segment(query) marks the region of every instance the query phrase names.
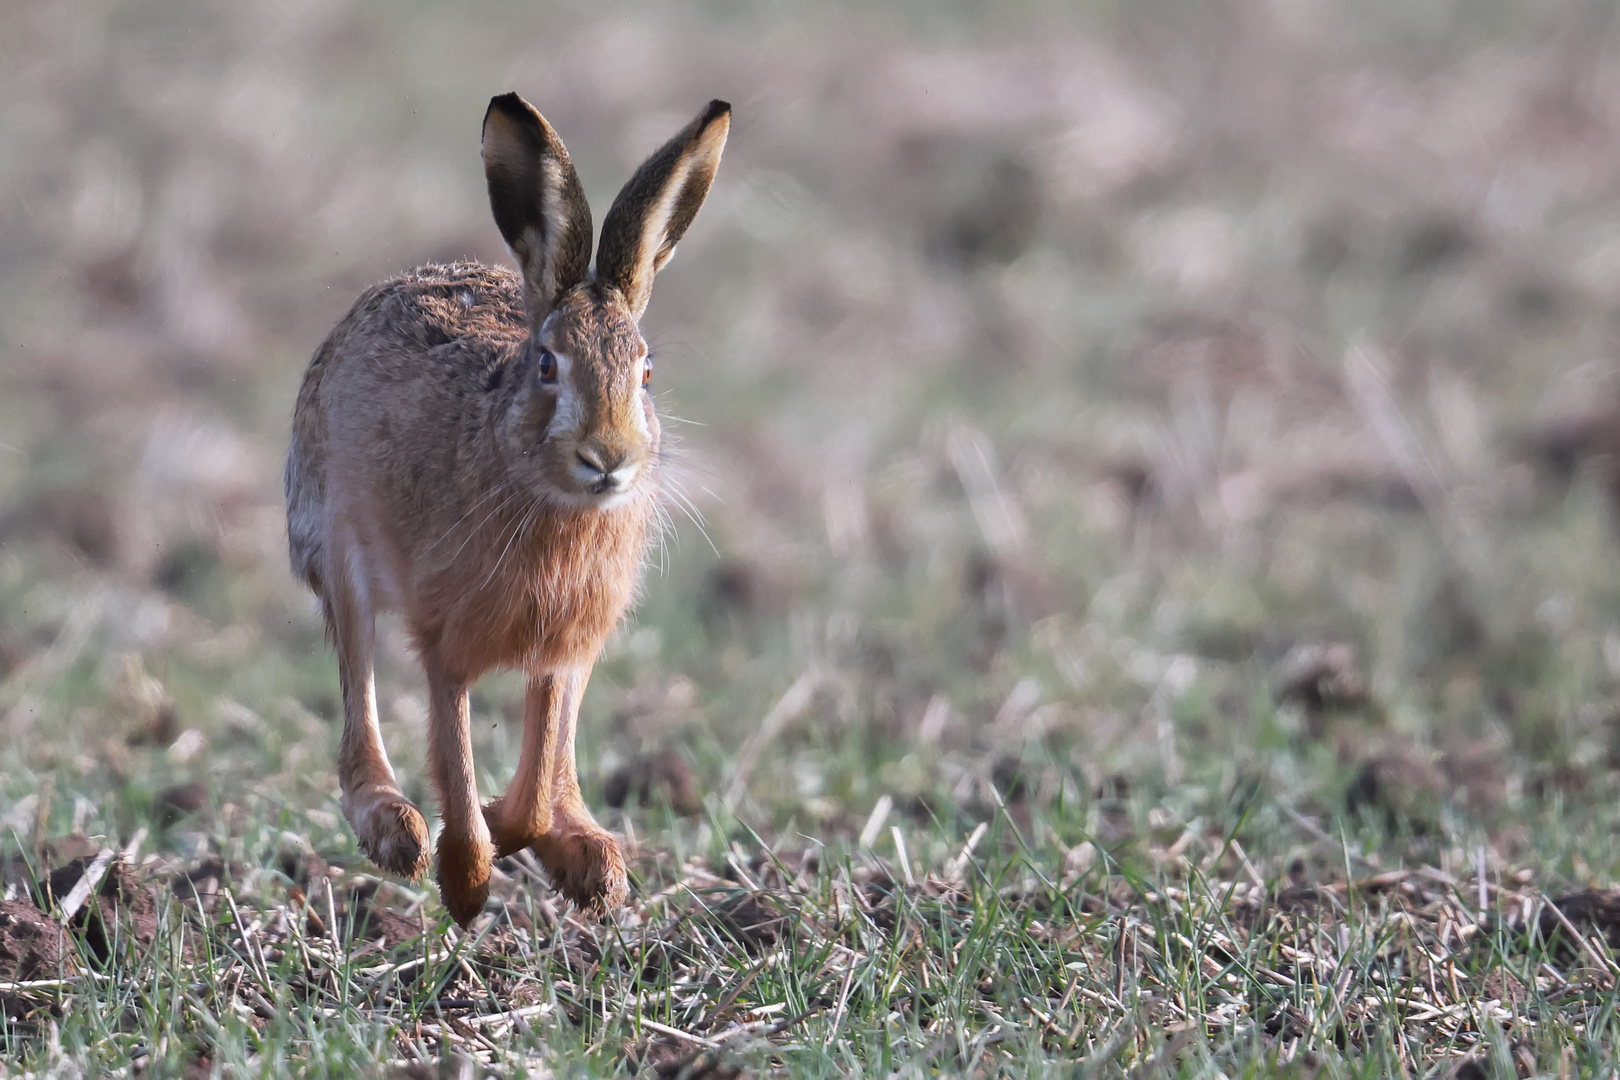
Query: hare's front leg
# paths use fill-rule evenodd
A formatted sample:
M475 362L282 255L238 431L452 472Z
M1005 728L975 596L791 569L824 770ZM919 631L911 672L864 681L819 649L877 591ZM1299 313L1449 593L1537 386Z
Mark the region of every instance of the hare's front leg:
M373 668L374 618L341 568L329 574L324 600L330 629L337 654L343 700L344 724L338 760L343 810L363 850L381 869L413 879L425 872L429 856L429 835L422 814L400 791L381 739L376 704Z
M551 830L556 749L565 718L577 710L580 680L570 671L558 671L530 678L527 689L522 743L518 767L504 794L484 807L484 816L498 855L503 857L528 847Z
M470 736L470 718L466 680L447 671L436 647L424 647L421 655L429 684L429 758L432 779L440 798L443 826L438 844L440 896L456 921L465 928L482 910L487 897L494 851L479 803Z
M570 681L570 692L565 697L552 764L551 828L532 845L559 892L580 906L603 914L623 903L627 894L627 870L618 839L596 822L585 805L578 782L575 753L575 735L580 701L589 672L588 668L577 672Z
M518 768L505 793L485 807L485 817L499 854L504 855L532 846L559 892L580 906L603 911L622 902L626 892L626 870L617 840L593 821L580 796L574 757L574 731L588 670L557 669L531 678L526 699L524 735Z

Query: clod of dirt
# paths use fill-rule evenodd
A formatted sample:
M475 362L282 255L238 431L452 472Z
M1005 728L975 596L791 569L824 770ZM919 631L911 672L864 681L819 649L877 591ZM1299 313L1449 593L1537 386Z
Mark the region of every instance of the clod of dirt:
M1131 798L1132 786L1130 778L1123 773L1116 772L1103 777L1096 785L1093 791L1094 798L1101 802L1126 802Z
M1364 809L1375 810L1391 820L1405 819L1416 825L1431 819L1436 804L1444 797L1448 787L1446 777L1434 763L1414 752L1388 751L1366 760L1346 793L1346 810L1353 815Z
M8 894L15 896L24 893L33 893L35 889L34 868L27 859L17 855L0 857L0 896Z
M153 584L172 596L185 601L194 600L205 595L211 587L217 587L217 580L222 573L222 561L215 545L208 540L189 538L175 543L164 555L153 571Z
M967 558L961 571L964 594L975 614L988 630L998 628L1003 633L1008 627L1025 626L1062 610L1070 598L1064 596L1062 586L1048 568L1028 555L1015 558L978 550Z
M1506 767L1500 750L1486 742L1453 750L1442 756L1438 765L1451 787L1452 793L1460 796L1471 809L1480 811L1499 805L1505 797L1507 780Z
M148 290L141 278L137 255L133 248L127 247L90 261L83 268L82 280L87 294L102 313L112 315L129 314L139 309L146 298Z
M652 1075L662 1080L672 1080L677 1077L683 1080L735 1080L743 1074L741 1066L730 1063L722 1058L722 1050L701 1049L694 1051L689 1050L674 1058L654 1065Z
M940 818L942 811L932 794L928 792L917 792L901 798L898 804L900 810L908 819L925 826Z
M711 571L699 598L699 616L711 631L718 631L730 626L741 629L782 613L789 605L791 590L787 582L774 575L761 564L745 560L731 559L722 562Z
M1346 793L1346 809L1353 814L1363 809L1377 810L1391 822L1403 819L1417 828L1435 824L1439 805L1447 799L1461 803L1477 813L1500 805L1506 790L1506 767L1500 750L1490 744L1461 745L1436 758L1415 747L1393 747L1367 758Z
M677 814L690 815L702 812L702 801L688 766L675 751L667 749L655 754L637 758L612 773L605 784L604 799L610 807L622 808L633 798L639 806L656 805L665 798Z
M93 891L68 924L69 929L81 934L89 951L100 961L106 962L113 955L114 923L123 922L125 936L146 945L155 939L157 928L157 910L155 896L142 884L137 871L120 861L112 861ZM79 883L94 860L88 856L74 859L50 872L45 881L40 901L47 908L63 903Z
M443 1074L438 1066L430 1063L408 1063L392 1068L386 1075L386 1080L441 1080Z
M1534 771L1529 784L1529 793L1539 801L1550 801L1555 795L1578 796L1586 792L1591 781L1586 769L1570 762L1553 765L1540 767Z
M175 741L182 729L178 713L171 702L166 702L149 711L144 721L131 732L127 740L130 746L150 746L167 747Z
M1556 494L1561 494L1573 480L1583 464L1590 461L1599 465L1601 474L1610 485L1611 496L1620 496L1620 404L1608 392L1599 392L1547 419L1519 436L1516 441L1518 455L1533 465L1540 480Z
M638 1044L628 1040L623 1044L622 1049L625 1071L632 1075L641 1075L645 1069L655 1075L665 1075L664 1070L673 1067L677 1073L692 1055L691 1047L668 1037L661 1037L651 1040L645 1040Z
M65 957L60 947L60 931L56 923L37 907L25 901L0 901L0 981L13 982L53 978L71 969L71 953Z
M1003 756L995 760L990 769L990 780L1007 804L1023 803L1030 795L1023 764L1017 757Z
M1347 457L1342 459L1317 462L1295 471L1279 489L1279 497L1289 502L1312 507L1322 507L1337 503L1346 503L1405 513L1423 512L1425 504L1409 479L1387 463Z
M1323 897L1319 890L1311 886L1292 885L1280 890L1276 897L1276 904L1279 910L1289 913L1310 915L1316 912L1323 904Z
M179 736L182 727L171 697L162 683L148 674L139 655L131 654L124 657L121 669L111 692L109 705L128 731L126 739L130 746L151 745L167 747Z
M1610 949L1620 948L1620 890L1588 890L1555 898L1550 901L1575 927L1585 933L1600 932ZM1568 932L1552 910L1544 909L1539 916L1539 930L1544 939L1551 940L1557 935L1562 935L1567 944Z
M374 881L368 881L357 888L351 896L347 912L349 936L356 941L374 941L381 937L386 950L391 951L419 940L425 930L421 921L392 910L378 899L379 885Z
M746 861L746 877L738 872L738 864L735 859L728 859L718 872L727 880L747 885L758 884L762 891L773 894L789 889L790 883L816 873L820 866L820 856L814 848L808 846L796 853L789 851L768 852L760 851Z
M1104 459L1094 468L1097 480L1112 486L1129 509L1133 520L1147 510L1161 498L1163 485L1155 463L1144 456L1118 455Z
M1275 695L1280 702L1300 705L1315 716L1329 710L1352 710L1364 707L1370 700L1367 681L1358 668L1353 646L1340 642L1300 644L1291 649L1279 666Z
M157 821L160 827L168 828L176 824L189 815L199 812L208 805L209 793L206 785L200 782L169 787L158 794L155 807Z
M313 883L324 877L331 876L331 869L328 863L318 855L310 851L290 849L281 852L278 857L278 868L293 884L307 891Z
M1010 156L1002 156L983 172L978 185L980 189L964 200L933 227L930 247L942 258L966 267L981 264L1007 264L1022 255L1037 237L1042 193L1035 172L1024 162Z
M49 861L58 863L66 853L76 851L80 853L68 859L46 875L39 900L47 908L62 903L77 885L95 860L97 849L92 845L87 848L75 844L58 851ZM108 866L96 888L95 896L113 886L113 866Z
M1476 245L1470 230L1463 222L1449 215L1437 215L1414 222L1402 243L1399 261L1399 271L1408 274L1419 274L1435 272L1449 264L1461 261L1473 252Z
M1504 306L1513 312L1519 322L1538 322L1549 321L1557 317L1565 306L1567 289L1558 281L1544 277L1523 277L1512 283L1504 292Z
M575 973L584 973L600 962L602 954L595 942L588 938L577 934L560 933L541 941L540 948L551 948L554 957L560 952L560 959L564 968Z
M1303 1011L1292 1005L1287 1005L1274 1011L1265 1021L1263 1029L1267 1035L1279 1038L1290 1038L1297 1037L1310 1029L1311 1021Z
M789 930L789 921L782 908L780 900L766 895L756 893L746 895L718 907L717 912L720 924L751 952L762 952L775 946Z
M1280 393L1301 404L1336 406L1341 400L1341 388L1318 372L1296 363L1270 328L1245 315L1181 309L1168 311L1143 321L1141 345L1121 355L1127 368L1121 373L1128 383L1159 394L1175 394L1194 384L1213 397L1219 408L1225 411L1239 394L1259 392L1270 398ZM1158 473L1165 468L1162 461L1148 464L1149 472Z
M200 902L206 907L215 899L222 884L230 880L233 875L230 868L216 856L204 860L191 870L177 873L171 881L171 890L181 901Z
M1311 224L1306 233L1301 255L1301 267L1318 277L1325 278L1330 276L1348 261L1358 254L1358 239L1366 235L1367 230L1364 226L1341 215L1333 215Z
M28 658L32 651L22 640L8 635L0 635L0 680L4 680L20 667Z
M1422 645L1414 651L1424 665L1433 665L1457 661L1468 662L1477 657L1489 641L1489 633L1470 584L1456 573L1443 577L1418 606L1412 629L1413 641Z
M677 962L687 957L669 943L664 941L653 941L641 950L638 956L633 958L633 962L640 965L639 980L643 985L650 987L663 984L668 980Z
M65 869L69 864L77 860L90 861L100 852L102 846L80 833L73 833L66 836L46 840L43 846L43 859L46 866L54 866ZM75 872L72 879L76 881L80 872Z
M15 538L34 541L54 541L74 551L96 566L108 566L117 561L119 534L113 503L99 492L70 490L40 493L0 517L0 540Z

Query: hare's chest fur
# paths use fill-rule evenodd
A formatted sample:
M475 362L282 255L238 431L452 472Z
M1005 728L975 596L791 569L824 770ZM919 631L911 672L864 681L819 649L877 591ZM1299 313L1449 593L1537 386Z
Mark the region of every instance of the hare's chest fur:
M434 623L411 627L420 640L435 643L450 667L471 678L493 668L533 669L589 664L628 606L635 589L650 516L650 497L603 511L548 511L514 524L509 544L479 552L472 562L425 572L416 592L432 602L414 607L436 612Z

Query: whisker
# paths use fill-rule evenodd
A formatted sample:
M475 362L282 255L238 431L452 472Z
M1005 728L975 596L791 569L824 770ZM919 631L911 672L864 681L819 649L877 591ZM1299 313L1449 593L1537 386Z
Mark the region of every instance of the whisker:
M504 480L475 501L459 519L454 523L436 540L423 549L422 553L424 557L446 539L479 508L502 493L510 487L510 481ZM477 531L476 527L473 532Z
M656 500L653 505L653 525L655 529L658 555L657 564L660 577L667 577L669 569L669 558L668 539L673 529L673 523L663 500Z
M668 485L669 490L673 498L683 503L689 508L689 512L701 514L689 496L687 490L685 480L680 477L672 477Z
M718 547L709 533L701 512L696 505L686 494L681 484L677 481L669 484L667 488L671 501L682 511L697 529L716 556L721 556Z
M508 508L523 497L524 492L514 485L514 489L509 493L509 497L503 500L492 509L468 534L449 561L454 562L470 542L487 523L499 513Z
M479 587L478 592L488 586L495 577L512 546L521 534L526 531L532 521L539 513L541 504L537 502L531 506L519 517L517 526L513 530L511 536L492 566L489 573Z

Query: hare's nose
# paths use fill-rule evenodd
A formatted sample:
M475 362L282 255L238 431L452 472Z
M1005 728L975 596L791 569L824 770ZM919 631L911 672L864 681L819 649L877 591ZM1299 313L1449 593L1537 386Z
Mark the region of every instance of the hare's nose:
M614 473L624 462L627 455L622 449L586 445L576 448L576 457L587 468L605 476Z

